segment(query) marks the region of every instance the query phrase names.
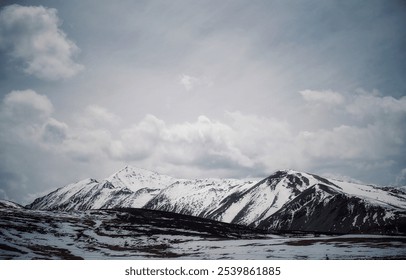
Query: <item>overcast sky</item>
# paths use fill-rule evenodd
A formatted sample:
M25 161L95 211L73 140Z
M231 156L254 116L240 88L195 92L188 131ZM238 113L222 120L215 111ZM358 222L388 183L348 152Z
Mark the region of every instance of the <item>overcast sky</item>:
M26 203L55 188L89 177L103 179L128 164L183 178L206 177L264 177L279 169L293 169L380 185L406 185L406 1L367 1L275 1L271 0L251 1L203 1L181 0L163 1L78 1L1 1L0 18L0 198Z

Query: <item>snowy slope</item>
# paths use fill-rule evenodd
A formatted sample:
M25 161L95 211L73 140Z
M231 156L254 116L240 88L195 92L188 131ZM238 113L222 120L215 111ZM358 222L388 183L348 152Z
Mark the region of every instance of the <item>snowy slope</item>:
M250 225L263 229L270 230L323 232L328 233L332 232L337 233L355 233L406 234L406 209L395 205L387 204L363 197L347 193L342 190L340 186L331 186L320 183L312 186L304 191L294 199L290 201L286 204L277 212L263 220Z
M406 192L398 189L377 187L328 179L312 174L290 170L281 170L260 181L228 179L197 179L193 180L177 179L146 170L128 166L100 182L90 178L61 188L41 198L36 199L28 208L36 209L78 210L112 208L143 208L191 215L229 223L247 225L267 230L294 230L332 232L406 233Z
M0 199L0 208L18 209L22 209L24 207L14 202L8 200L4 200Z
M365 185L360 184L341 181L330 179L330 181L340 187L343 192L351 196L358 197L367 201L372 204L393 207L397 208L406 209L406 193L396 189L392 188L380 188L375 186Z
M297 172L289 170L278 171L246 190L237 192L223 200L216 210L211 213L210 218L212 218L228 222L248 225L254 222L258 222L279 210L283 205L298 195L311 184L315 183L317 180L310 176L306 177Z
M37 199L27 207L33 209L53 210L53 209L69 211L72 210L79 210L126 207L140 208L157 194L168 184L172 183L175 179L146 170L127 166L108 178L99 182L94 179L86 179L63 187L43 197Z
M168 186L176 181L177 179L151 171L144 169L130 166L126 166L126 167L107 178L106 180L113 184L114 186L124 188L124 187L128 188L134 192L138 191L141 189L147 188L153 190L160 190Z
M149 201L144 208L173 212L202 217L208 217L213 210L217 208L221 201L225 198L231 195L237 191L241 191L246 189L253 185L255 181L249 180L223 179L198 179L194 180L179 180L161 191L158 195Z
M91 199L90 197L94 195L94 191L100 184L97 180L89 178L60 188L54 191L43 197L35 199L33 203L27 205L27 208L36 209L49 210L58 209L63 210L67 210L80 209L83 204L87 203ZM83 199L88 195L89 199Z
M116 187L106 180L99 182L93 179L87 179L76 183L60 188L44 197L36 199L33 203L27 206L26 208L48 210L64 210L64 211L93 209L112 208L127 204L131 204L136 198L134 192L127 188Z
M134 194L125 201L123 201L119 207L124 207L141 208L148 202L152 199L163 189L177 181L175 178L155 172L140 168L130 166L126 166L126 167L116 173L112 175L108 178L106 180L116 187L125 189L126 188L130 189Z

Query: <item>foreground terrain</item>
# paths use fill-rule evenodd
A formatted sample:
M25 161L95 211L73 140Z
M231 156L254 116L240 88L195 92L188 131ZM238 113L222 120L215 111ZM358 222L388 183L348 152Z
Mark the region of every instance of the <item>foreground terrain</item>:
M0 259L145 259L149 258L204 259L406 259L406 236L362 235L319 235L294 233L281 235L271 234L238 225L222 223L211 220L165 212L141 209L90 210L72 212L46 211L24 209L16 205L2 203L0 207Z

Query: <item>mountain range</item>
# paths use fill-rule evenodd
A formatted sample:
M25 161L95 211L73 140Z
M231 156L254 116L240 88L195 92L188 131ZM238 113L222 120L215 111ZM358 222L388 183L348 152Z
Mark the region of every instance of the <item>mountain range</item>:
M127 166L104 180L88 179L64 186L42 197L36 199L25 208L36 210L55 210L64 211L98 209L139 208L169 212L198 217L228 223L242 225L271 232L356 233L385 234L406 234L406 190L389 187L380 187L324 178L313 174L291 170L280 170L261 180L221 179L214 178L196 179L179 179L140 168Z

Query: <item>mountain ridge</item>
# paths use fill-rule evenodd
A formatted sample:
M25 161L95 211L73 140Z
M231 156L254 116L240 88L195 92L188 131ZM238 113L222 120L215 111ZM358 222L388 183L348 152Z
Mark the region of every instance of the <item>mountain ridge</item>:
M280 170L259 181L235 179L218 179L214 178L198 179L179 179L144 169L127 166L102 181L88 179L60 188L26 206L31 209L68 211L75 210L127 208L140 208L170 212L211 219L217 221L244 225L263 230L273 231L296 230L301 231L343 233L365 233L406 234L406 192L397 191L389 187L384 188L324 178L318 175L292 170Z

